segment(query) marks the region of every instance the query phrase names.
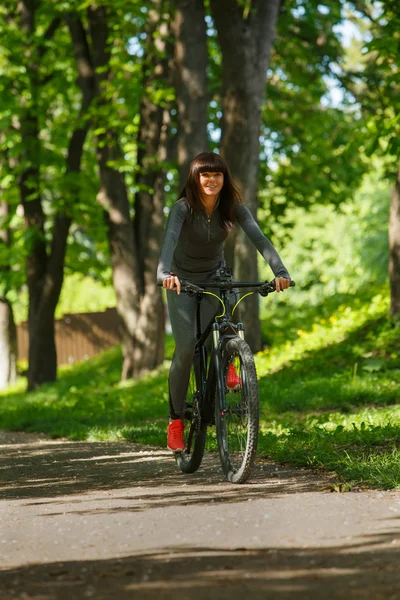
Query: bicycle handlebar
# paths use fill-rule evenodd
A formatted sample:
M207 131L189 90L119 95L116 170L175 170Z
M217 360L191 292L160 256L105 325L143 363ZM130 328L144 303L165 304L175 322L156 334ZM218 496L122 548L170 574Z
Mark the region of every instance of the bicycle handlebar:
M246 288L246 289L260 293L260 295L265 296L272 292L276 291L275 279L269 282L267 281L259 282L242 282L226 280L208 282L199 284L183 280L180 281L181 285L181 292L191 294L204 292L206 289L231 290L235 288L240 289ZM290 287L294 287L296 282L292 280L290 282ZM162 283L158 285L162 286Z

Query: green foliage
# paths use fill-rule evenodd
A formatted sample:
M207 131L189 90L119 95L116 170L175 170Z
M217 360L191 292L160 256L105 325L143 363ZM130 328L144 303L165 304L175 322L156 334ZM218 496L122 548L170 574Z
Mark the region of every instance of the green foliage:
M334 294L351 294L360 288L387 282L388 242L387 234L390 200L390 191L384 179L382 164L377 161L370 161L370 174L365 176L361 188L354 194L354 199L338 207L317 205L311 209L295 208L288 210L283 221L284 228L275 224L273 239L291 275L298 285L294 298L283 295L279 297L280 302L316 304ZM265 279L271 278L272 274L261 258L260 263L260 273ZM261 211L260 218L265 221L267 229L269 221L266 214Z
M303 206L307 208L316 204L341 203L351 197L367 167L364 155L350 144L359 127L360 115L348 97L338 73L343 73L346 55L337 27L345 20L344 3L322 3L316 0L293 0L282 4L277 26L277 34L271 59L265 98L262 108L263 123L262 127L260 160L260 199L269 215L281 220L288 208ZM211 15L208 15L209 91L211 99L209 110L209 129L212 148L217 148L219 143L221 114L220 96L221 74L221 56ZM343 89L343 99L339 106L330 100L330 91L333 86Z
M398 32L400 25L400 17L398 9L398 3L392 0L386 0L380 3L376 2L355 3L352 9L352 3L347 5L347 18L351 20L357 31L357 37L352 40L347 53L347 58L341 78L353 97L353 104L363 117L358 123L353 140L349 146L349 150L365 152L369 156L385 156L386 173L391 179L397 171L400 148L399 142L400 132L399 111L400 107L398 90L400 81Z
M2 173L1 189L2 197L8 204L11 217L0 226L8 228L12 241L9 248L0 243L0 265L9 267L1 278L1 293L5 293L16 306L17 314L25 313L23 286L26 280L25 263L36 235L34 228L26 229L21 209L16 210L20 201L18 185L20 174L28 168L33 158L40 173L39 184L45 218L45 233L48 255L51 249L55 216L60 212L69 215L75 223L70 232L66 260L66 272L88 274L109 283L110 275L106 230L103 211L96 201L98 189L97 161L93 151L95 144L92 136L88 136L82 163L82 173L66 172L66 158L68 146L73 130L95 116L95 106L91 114L81 115L81 93L77 85L76 65L67 25L63 18L66 11L75 10L85 16L84 8L73 3L50 4L41 1L36 5L34 33L29 37L21 30L18 11L5 6L0 8L0 30L3 42L0 48L0 162ZM132 5L130 19L126 18L126 7L113 3L113 8L120 16L111 29L112 64L115 70L112 83L113 89L108 107L110 118L124 129L130 127L138 111L137 79L140 72L140 64L127 52L129 41L143 25L145 18L140 6ZM21 134L23 121L31 114L38 119L38 152L33 156L27 156ZM55 19L59 19L53 38L47 35ZM130 154L125 164L134 172ZM142 14L141 22L134 21ZM115 13L110 13L110 22Z
M341 103L331 101L330 93L331 87L342 88L342 80L337 76L343 69L346 51L341 42L337 27L344 21L343 3L322 3L312 0L286 2L278 23L278 30L266 92L266 101L263 107L263 140L264 150L261 156L260 185L262 190L268 184L268 190L261 194L267 212L280 220L288 208L301 206L307 208L316 204L339 204L347 200L357 187L366 168L365 158L358 150L350 145L361 116L347 98L343 89Z
M399 87L400 81L399 40L400 18L398 3L392 0L386 0L379 6L381 13L371 28L372 38L366 49L369 53L367 65L364 76L367 86L366 97L367 95L366 110L374 105L375 111L369 122L369 130L373 138L373 142L369 149L370 153L380 150L398 159L400 155L400 108Z

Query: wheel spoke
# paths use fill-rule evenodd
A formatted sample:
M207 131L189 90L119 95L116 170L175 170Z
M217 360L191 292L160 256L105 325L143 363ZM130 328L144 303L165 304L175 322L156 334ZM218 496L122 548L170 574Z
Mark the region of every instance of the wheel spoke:
M258 425L258 389L254 361L250 349L246 343L238 338L234 338L226 344L230 351L226 353L223 363L223 373L225 385L225 410L220 415L216 413L217 427L217 433L221 462L223 468L229 480L240 484L248 478L254 461L257 443Z
M200 394L198 390L195 370L195 366L192 365L189 382L187 395L184 412L184 437L186 444L185 452L176 454L176 460L179 467L183 472L188 473L194 472L199 468L204 452L206 432L206 427L201 423L200 402Z

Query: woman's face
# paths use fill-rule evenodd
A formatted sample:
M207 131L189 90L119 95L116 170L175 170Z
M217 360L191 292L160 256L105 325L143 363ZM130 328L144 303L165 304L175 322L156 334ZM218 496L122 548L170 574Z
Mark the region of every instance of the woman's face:
M216 198L220 192L223 186L224 180L224 176L222 172L203 172L205 173L200 173L199 178L200 193L201 193L203 200L209 199Z

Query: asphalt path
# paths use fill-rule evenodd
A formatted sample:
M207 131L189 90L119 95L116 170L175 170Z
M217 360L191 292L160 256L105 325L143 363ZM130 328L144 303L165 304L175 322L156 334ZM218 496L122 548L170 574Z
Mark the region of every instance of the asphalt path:
M356 489L345 493L332 492L336 479L304 469L291 469L274 463L258 461L253 478L244 485L234 485L224 481L217 457L207 454L201 469L194 475L183 475L177 469L170 451L125 443L91 443L47 440L44 436L0 432L0 600L72 600L84 598L123 600L132 598L157 600L261 598L265 600L308 599L400 599L400 492Z

